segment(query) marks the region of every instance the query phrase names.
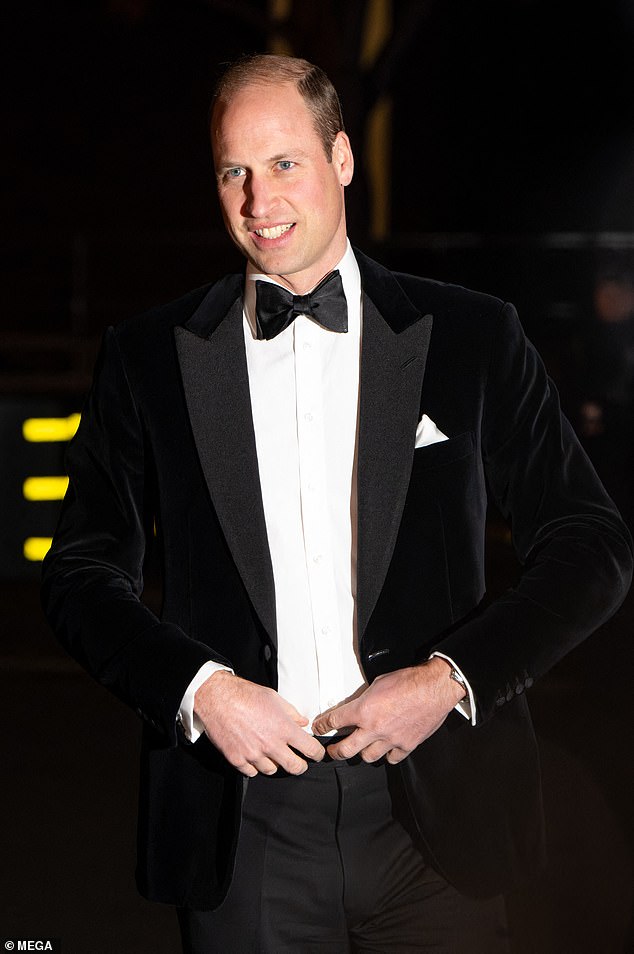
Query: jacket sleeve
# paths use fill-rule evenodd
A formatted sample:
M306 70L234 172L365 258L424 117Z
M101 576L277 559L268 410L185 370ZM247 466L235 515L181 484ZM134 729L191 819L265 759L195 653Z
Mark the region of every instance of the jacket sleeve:
M95 678L138 712L147 722L176 741L176 717L183 694L196 671L209 659L227 663L204 645L190 638L175 624L160 621L142 601L143 571L147 534L152 532L152 508L149 496L143 424L131 392L113 328L106 332L95 372L94 383L83 411L80 427L67 452L68 487L53 544L43 564L42 595L43 608L54 632L67 651Z
M630 535L559 406L558 395L536 351L525 338L513 306L507 305L501 310L484 395L482 423L482 455L490 494L511 526L514 547L523 569L518 585L447 634L434 648L454 658L468 679L477 700L477 719L480 723L530 685L613 614L626 596L632 575L632 547Z

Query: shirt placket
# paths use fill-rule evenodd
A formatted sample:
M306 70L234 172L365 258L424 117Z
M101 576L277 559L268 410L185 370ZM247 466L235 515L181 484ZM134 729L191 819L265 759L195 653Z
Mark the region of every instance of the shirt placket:
M344 697L343 673L331 535L329 528L328 493L326 463L326 434L322 382L322 362L328 358L323 349L329 343L319 339L328 332L301 315L295 322L295 346L297 425L301 506L305 556L310 595L314 641L319 683L319 702L322 710L340 701Z

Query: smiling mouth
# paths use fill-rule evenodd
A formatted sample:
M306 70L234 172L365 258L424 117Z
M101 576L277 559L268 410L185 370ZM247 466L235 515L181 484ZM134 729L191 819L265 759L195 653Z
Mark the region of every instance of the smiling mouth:
M280 237L292 228L295 223L289 223L287 224L279 225L271 227L266 227L253 230L255 234L266 239L276 239Z

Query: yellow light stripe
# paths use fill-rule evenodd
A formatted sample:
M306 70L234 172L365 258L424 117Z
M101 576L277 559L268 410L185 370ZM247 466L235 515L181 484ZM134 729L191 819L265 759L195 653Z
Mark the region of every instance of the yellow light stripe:
M64 476L50 476L46 477L27 477L23 483L23 495L25 499L33 501L45 501L60 500L64 497L68 484L68 477Z
M29 442L43 442L70 441L76 432L80 421L80 413L74 413L65 418L29 418L23 422L22 431L24 439Z
M52 538L40 537L31 537L24 540L23 551L24 557L31 562L41 562L46 555L52 543Z

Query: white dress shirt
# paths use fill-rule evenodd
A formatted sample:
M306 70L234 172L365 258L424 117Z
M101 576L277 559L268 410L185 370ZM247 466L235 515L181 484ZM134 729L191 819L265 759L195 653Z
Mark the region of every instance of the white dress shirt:
M358 265L349 246L338 266L348 304L348 333L329 331L307 316L299 315L289 327L269 342L255 338L255 280L271 280L247 270L245 298L245 342L261 490L276 593L279 693L311 721L322 711L344 700L366 682L358 660L355 634L356 570L356 498L353 474L357 436L361 326L361 286Z
M243 324L252 411L263 505L275 586L278 658L278 692L309 720L308 732L314 716L344 700L367 683L359 662L356 620L356 454L358 427L360 353L362 321L360 273L350 244L338 265L348 306L348 333L329 331L307 316L299 315L288 328L269 341L256 338L255 302L256 280L272 281L247 267L245 286ZM209 661L199 671L185 694L179 715L186 735L194 742L203 728L193 713L193 698L200 685L214 672L225 667ZM467 716L476 710L470 705L461 711Z

